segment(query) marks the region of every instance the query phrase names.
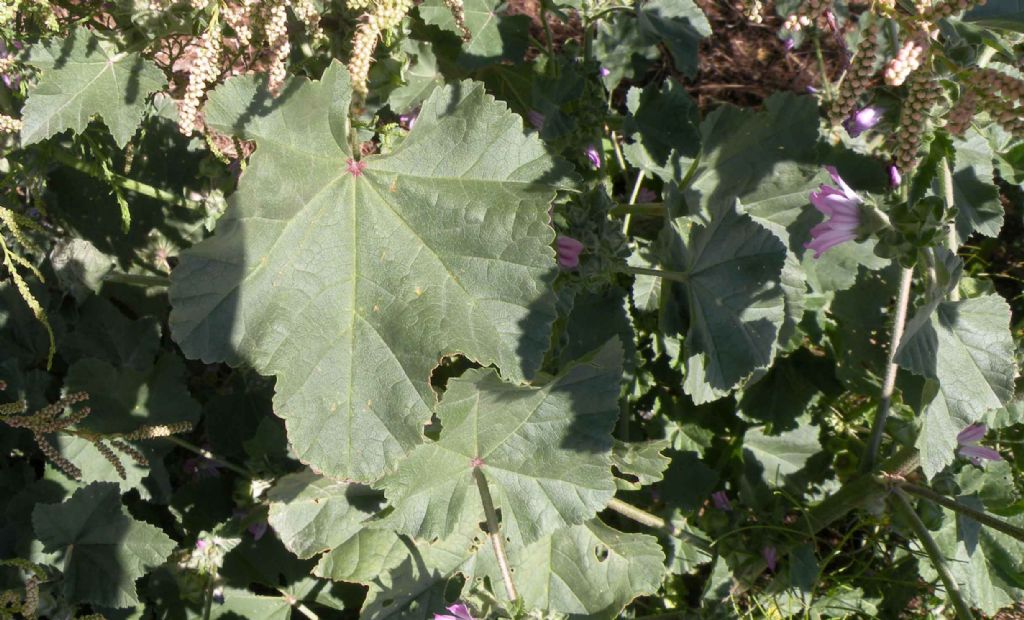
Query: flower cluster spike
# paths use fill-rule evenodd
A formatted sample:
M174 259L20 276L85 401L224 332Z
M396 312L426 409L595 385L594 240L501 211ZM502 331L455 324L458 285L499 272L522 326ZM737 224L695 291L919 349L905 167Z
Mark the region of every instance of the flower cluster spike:
M292 10L296 17L303 23L307 33L312 40L314 45L321 45L327 42L327 37L320 24L320 16L314 4L309 0L299 0L292 3Z
M177 434L188 432L192 430L192 424L189 422L179 422L168 425L160 425L144 426L139 428L134 431L120 435L120 438L127 440L136 440L166 437Z
M864 13L860 19L871 19L864 29L863 36L858 45L845 75L839 87L839 91L832 103L830 114L831 122L836 125L846 119L855 108L860 97L867 89L875 72L875 63L878 46L878 40L881 21L869 13Z
M947 129L954 135L962 134L979 108L988 112L992 119L1017 138L1024 137L1024 80L1014 77L992 68L983 68L969 72L963 81L964 91L956 105L948 113Z
M743 11L745 16L750 22L759 24L764 22L764 8L762 0L753 0L750 2L744 4Z
M357 29L352 44L352 55L348 64L348 68L351 78L353 91L358 98L364 99L368 92L368 76L370 68L380 31L375 22L369 22L360 25Z
M40 230L37 224L7 208L0 207L0 250L3 254L1 261L19 294L32 312L37 321L43 325L49 337L49 347L47 363L47 370L51 365L56 349L54 335L45 311L33 294L18 267L30 272L40 282L46 281L35 265L22 256L12 251L3 235L5 231L25 250L36 254L43 252L27 238L22 229L24 227Z
M201 38L200 45L196 57L192 64L185 95L180 105L179 112L179 130L185 135L190 135L195 131L197 122L200 103L205 93L207 85L217 80L220 74L221 40L214 21Z
M922 13L927 21L934 21L967 11L976 6L982 6L986 4L986 0L939 0L930 4Z
M894 162L899 171L906 173L914 169L917 164L919 150L932 107L941 95L942 91L936 80L927 72L919 71L914 73L908 86L908 93L902 105L899 126L895 136Z
M884 82L890 86L900 86L907 80L908 76L919 68L924 60L925 52L929 45L927 36L918 33L905 41L898 51L896 56L887 63L884 72Z
M16 134L21 131L22 121L12 116L0 114L0 133L5 134Z
M225 4L221 10L221 14L224 18L226 23L235 33L235 35L241 47L247 47L251 44L253 35L251 24L253 17L253 11L255 0L244 0L239 4Z
M444 0L445 5L450 11L464 41L470 41L472 36L465 22L465 14L463 0Z
M265 4L264 24L265 34L271 54L271 61L269 73L269 87L272 94L279 94L287 75L287 63L291 50L287 27L287 10L285 4L281 2L274 2Z
M793 14L788 15L783 24L783 29L794 32L798 32L803 28L818 24L825 16L832 4L830 0L804 0Z
M42 453L57 467L73 479L81 479L81 470L64 457L47 440L46 435L63 431L87 417L91 411L87 406L74 410L68 415L60 417L64 410L88 399L88 393L78 392L64 397L40 409L32 415L7 415L0 417L0 421L13 428L22 428L31 432L34 440ZM24 412L25 407L23 403L20 413Z

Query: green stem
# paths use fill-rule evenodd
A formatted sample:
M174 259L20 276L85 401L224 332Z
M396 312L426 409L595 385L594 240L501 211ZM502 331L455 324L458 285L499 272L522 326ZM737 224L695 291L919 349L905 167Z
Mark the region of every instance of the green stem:
M118 188L126 190L170 204L174 204L190 208L197 208L202 206L201 202L191 200L140 181L128 178L112 172L105 172L98 166L82 161L66 150L60 149L51 149L49 152L55 160L68 167L98 179L105 181Z
M663 203L652 203L634 204L619 204L609 210L609 215L614 216L624 216L628 217L631 215L656 216L664 216L668 211Z
M940 494L929 488L907 482L900 482L899 487L907 493L927 499L946 508L965 515L980 523L1006 534L1024 543L1024 529L1011 524L983 511L979 511L953 499Z
M210 620L211 615L215 581L215 572L211 572L208 579L205 595L203 614L203 620Z
M607 14L618 11L633 13L635 9L631 6L610 6L602 9L592 16L587 19L588 25L594 23Z
M926 526L917 514L909 502L905 493L898 489L891 495L893 508L907 520L938 573L955 608L959 620L974 620L974 616L946 562L945 557Z
M174 435L169 435L162 438L207 459L213 461L234 472L246 478L251 479L255 478L254 474L226 460L215 455L211 452L193 444Z
M502 577L509 601L514 602L519 598L515 587L509 567L508 561L498 523L497 515L485 476L479 467L474 467L473 472L485 513L489 537Z
M951 213L955 206L953 179L948 159L948 157L942 157L940 166L943 188L943 196L946 208L946 212ZM947 235L947 241L950 251L956 254L959 249L959 244L955 220L949 224ZM950 292L950 301L959 301L960 297L959 286L955 286Z
M899 290L895 308L895 315L886 372L881 391L881 399L877 413L873 423L871 436L861 464L861 472L866 473L872 470L877 459L888 416L890 409L892 396L894 392L897 367L895 360L895 355L903 335L906 321L910 290L912 282L913 268L906 268L902 270Z
M629 206L635 205L644 177L644 173L641 169L637 174L628 203ZM631 220L631 213L627 212L624 219L623 226L623 235L628 237Z
M630 266L623 266L619 269L624 273L636 275L647 275L684 283L688 282L688 275L682 272L646 268Z
M826 102L830 104L833 100L832 86L828 76L827 70L820 44L818 31L814 29L814 34L813 39L817 61L821 78L821 82L825 96Z
M704 552L710 554L710 545L709 541L668 523L663 519L659 517L616 498L612 498L608 503L607 508L643 525L659 530L672 537L685 540Z
M319 616L307 607L299 600L295 598L290 594L282 589L278 588L279 593L286 599L288 603L303 615L311 620L319 620Z

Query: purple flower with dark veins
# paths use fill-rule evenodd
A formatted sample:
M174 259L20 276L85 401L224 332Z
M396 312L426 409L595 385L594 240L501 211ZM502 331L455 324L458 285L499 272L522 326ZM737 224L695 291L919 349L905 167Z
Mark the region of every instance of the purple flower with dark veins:
M451 614L434 614L434 620L475 620L466 605L462 603L456 603L446 608Z
M556 244L557 261L560 267L566 270L571 270L577 268L579 264L579 256L583 249L583 244L579 241L571 237L560 235L556 238L555 246Z
M982 460L988 460L999 461L1003 459L998 452L985 446L977 445L987 432L987 426L983 423L974 423L964 428L957 436L957 442L959 446L958 453L962 456L967 458L973 463L978 466L982 466Z
M825 166L837 188L822 184L818 191L810 193L810 202L829 219L811 229L812 240L805 244L805 248L813 250L815 258L819 258L825 251L841 243L855 238L860 224L860 210L861 198L844 181L833 166Z
M850 136L856 138L862 133L875 127L882 120L883 114L883 110L875 106L869 106L855 111L843 124Z
M594 168L597 169L601 168L601 158L599 153L595 147L589 146L584 152L587 157Z
M726 492L723 490L714 492L711 496L714 507L719 510L726 512L732 511L731 503Z

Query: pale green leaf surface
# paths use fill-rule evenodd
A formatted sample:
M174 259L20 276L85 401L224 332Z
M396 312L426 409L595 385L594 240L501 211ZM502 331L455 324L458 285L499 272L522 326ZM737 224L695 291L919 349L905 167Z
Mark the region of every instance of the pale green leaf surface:
M356 535L365 520L371 517L377 510L382 499L379 492L362 485L352 483L336 482L322 477L308 470L281 477L268 493L270 504L268 520L286 547L300 558L305 559L334 548Z
M997 237L1004 221L1004 209L999 200L999 190L993 180L995 155L989 142L983 134L972 130L965 139L954 140L955 162L952 170L954 197L954 202L957 209L956 226L961 244L975 231L989 237ZM941 195L939 186L942 182L938 179L935 184L936 194Z
M22 114L21 140L23 145L33 144L68 129L81 134L94 116L100 116L119 146L124 147L134 134L145 113L147 96L165 87L166 78L159 68L136 53L119 53L84 28L78 28L66 39L54 39L32 46L25 62L42 70L42 78L30 89Z
M450 382L437 414L443 428L439 441L418 446L381 485L394 511L379 523L421 540L448 536L460 522L483 520L484 514L474 475L473 459L482 459L479 471L486 477L496 508L502 512L502 530L515 546L526 545L555 530L584 522L603 509L616 490L610 467L611 430L619 414L618 399L622 359L622 346L613 340L589 359L570 367L544 387L523 387L502 382L493 371L473 371Z
M64 551L64 594L71 602L86 602L105 607L122 608L140 604L134 582L147 572L166 561L176 544L157 527L134 520L122 507L117 486L109 483L94 483L75 492L73 496L60 504L39 504L33 510L32 519L35 532L47 551Z
M291 606L285 598L272 596L258 595L247 590L233 587L224 587L223 592L223 600L216 602L212 605L210 619L225 618L235 620L242 617L248 620L286 620L291 617Z
M256 140L257 150L213 237L185 252L172 275L170 325L175 338L189 357L251 364L262 373L277 376L274 412L286 419L290 443L300 459L327 476L367 481L379 478L419 442L435 398L428 383L431 371L443 355L459 352L483 364L496 364L504 375L517 382L533 376L547 347L555 306L549 283L556 273L547 210L556 188L567 187L566 166L549 158L537 137L524 135L520 119L486 94L480 83L464 82L435 91L422 107L415 127L392 154L365 158L366 170L358 177L347 172L348 142L344 121L351 98L347 70L336 61L317 83L295 79L274 102L251 76L231 79L211 95L206 111L210 126Z
M977 421L988 411L1001 407L1012 399L1017 369L1014 360L1014 343L1009 329L1010 311L1005 301L996 294L955 302L934 302L922 307L907 325L905 334L896 353L896 361L901 367L937 383L928 392L936 392L924 409L921 431L917 442L924 471L930 479L953 460L957 434L967 425Z
M810 457L822 450L818 437L819 428L805 423L792 430L776 435L767 435L762 427L751 428L744 434L743 445L746 458L760 465L762 479L768 485L774 487L781 486L785 478L803 469Z
M645 534L619 532L594 518L583 524L561 529L532 544L510 560L514 570L515 585L526 607L565 613L571 618L614 618L633 598L657 592L665 572L665 555L656 538ZM502 582L491 546L482 549L479 570L489 575L493 584Z
M501 0L465 0L463 4L466 26L473 38L463 45L459 58L459 63L468 68L475 68L501 61L521 62L527 49L529 30L529 18L525 15L506 15L506 4ZM417 8L424 22L461 35L450 10L442 0L426 0Z
M640 442L623 442L615 439L612 454L612 464L620 475L616 481L620 489L636 490L642 487L661 480L672 459L661 453L671 445L671 441L667 439Z
M984 27L998 28L1020 32L1024 32L1024 0L992 0L985 5L977 4L963 16L963 21L977 24Z
M416 105L422 102L436 87L443 86L444 82L444 77L439 68L437 59L430 45L426 43L408 39L403 44L403 48L410 56L407 66L403 69L402 76L404 84L390 93L388 100L389 107L396 113L405 113L414 109Z
M681 86L673 81L666 81L660 90L652 86L642 90L631 87L626 101L632 117L627 120L626 131L632 133L633 142L623 147L623 153L630 164L642 170L649 176L656 175L666 183L679 182L683 179L700 149L699 114L696 104ZM672 119L672 123L666 123L666 119Z
M689 77L695 75L698 63L698 49L701 39L711 35L711 27L703 11L693 0L648 0L637 6L639 30L648 43L662 42L669 50L676 69Z

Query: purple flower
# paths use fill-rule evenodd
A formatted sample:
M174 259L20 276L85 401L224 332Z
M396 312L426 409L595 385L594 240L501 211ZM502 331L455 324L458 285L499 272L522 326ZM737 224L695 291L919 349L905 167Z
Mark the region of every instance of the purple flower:
M198 539L195 545L196 549L200 551L204 551L209 545L208 541L204 539Z
M533 127L539 131L543 131L545 120L545 116L539 112L535 110L531 110L527 112L527 120Z
M842 180L834 166L825 166L838 188L822 184L817 192L810 193L810 201L818 210L829 218L811 229L812 240L805 244L805 248L811 249L815 252L814 257L819 258L823 252L841 243L855 238L860 221L859 205L863 200Z
M894 165L890 165L888 169L890 184L891 188L894 189L898 188L901 185L902 179L899 169Z
M601 78L605 78L609 76L611 72L608 68L604 67L600 67L598 73Z
M876 126L882 119L882 110L875 106L868 106L854 112L843 124L850 136L856 138L862 133Z
M567 270L575 269L579 264L579 256L584 247L581 242L573 238L563 235L559 235L556 239L555 245L556 245L557 260L560 267Z
M658 194L652 190L646 188L642 188L638 191L636 202L639 203L648 203L656 201L658 198Z
M767 565L767 568L774 573L777 567L778 559L777 549L773 546L765 546L761 552L762 557Z
M259 521L248 525L247 530L253 537L257 541L262 538L268 529L268 525L266 521Z
M601 168L601 158L599 153L595 147L589 146L584 152L587 157L590 161L593 167L597 169Z
M730 512L732 509L731 503L725 491L718 491L713 493L711 497L714 507L719 510L726 512Z
M400 115L399 118L400 126L401 126L408 130L412 130L418 117L419 110L418 108L405 114Z
M197 480L210 477L220 477L219 470L221 466L216 462L201 456L197 456L184 460L182 467L185 473L190 475L193 480ZM210 446L204 445L204 450L208 450Z
M447 607L447 611L452 612L449 614L434 614L434 620L475 620L466 605L462 603L457 603Z
M1001 454L994 450L977 444L984 436L988 430L984 423L974 423L966 427L958 434L957 439L959 446L959 454L969 459L976 465L981 466L983 460L992 460L997 461L1002 460Z
M792 51L795 47L796 43L793 38L785 39L783 44L786 52Z

